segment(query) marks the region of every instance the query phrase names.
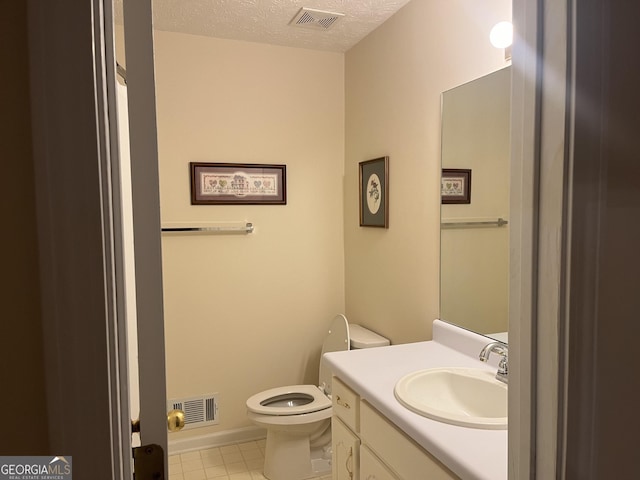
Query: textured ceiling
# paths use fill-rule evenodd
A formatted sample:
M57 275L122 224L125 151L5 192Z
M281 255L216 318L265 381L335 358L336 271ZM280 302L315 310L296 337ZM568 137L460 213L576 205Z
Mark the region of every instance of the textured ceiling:
M154 18L154 28L160 30L223 38L330 51L345 52L386 20L410 0L207 0L153 0ZM346 14L328 30L321 30L290 26L289 22L302 7ZM121 23L122 15L122 0L116 0L116 21Z

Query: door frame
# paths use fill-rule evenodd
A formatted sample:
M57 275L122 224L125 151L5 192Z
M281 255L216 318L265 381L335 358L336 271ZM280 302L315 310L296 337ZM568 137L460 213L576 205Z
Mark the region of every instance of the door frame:
M109 0L91 0L80 5L76 2L28 0L28 16L33 152L36 198L49 443L52 453L71 456L77 478L132 479L131 429L128 390L124 271L119 173L113 2ZM167 453L166 406L159 208L151 0L125 2L130 19L125 27L131 43L127 56L130 66L128 74L133 190L134 230L139 248L136 254L136 294L138 299L139 351L140 369L145 372L141 397L141 442L159 444ZM166 454L163 472L167 475Z
M510 382L509 409L509 480L563 478L566 450L567 381L566 358L569 347L568 339L571 243L571 210L573 155L572 115L575 110L574 84L576 20L575 1L557 2L553 0L513 0L514 30L519 34L514 45L512 97L511 258L511 272L518 272L510 280L510 323L509 327L510 369L515 374Z
M82 5L29 0L30 60L38 216L50 441L52 449L73 455L77 476L131 478L127 460L128 430L128 401L126 397L126 347L122 339L121 257L118 232L119 206L112 196L118 186L113 174L117 153L117 135L114 128L115 86L112 1L94 0ZM523 247L515 261L523 277L512 285L510 335L512 372L517 372L510 389L509 473L511 479L540 478L555 470L559 456L556 442L540 442L548 435L557 440L558 431L558 362L536 352L560 352L559 337L562 285L541 282L542 274L536 271L552 257L560 260L548 278L562 280L564 245L563 210L540 204L540 184L556 166L548 154L554 145L565 153L565 107L543 111L552 99L540 86L565 81L567 61L568 4L556 5L550 0L514 0L514 22L523 39L514 45L514 102L511 128L516 138L512 157L521 159L514 169L516 184L520 184L520 218L512 217L515 244ZM162 293L159 210L151 0L125 2L129 104L132 130L137 129L132 146L136 244L145 246L136 250L138 319L149 319L147 334L163 343ZM166 450L165 391L142 419L143 444L156 437ZM164 346L158 363L141 359L141 368L164 371ZM545 288L550 288L553 305L538 305ZM545 380L545 399L536 385L548 373L553 381ZM552 215L552 232L538 229L546 222L546 215ZM541 243L548 237L556 240L541 256ZM564 75L554 78L552 66L559 66ZM563 127L550 138L542 135L552 133L561 119ZM141 340L139 347L144 358L148 345ZM541 309L553 312L549 318L538 315ZM558 187L561 195L566 187L561 176ZM90 471L81 473L88 458ZM530 54L545 51L545 58ZM550 419L544 426L539 419Z
M129 414L126 387L127 374L122 319L120 252L118 229L119 211L113 193L117 186L112 163L118 137L111 132L116 99L108 92L116 74L106 58L104 22L111 22L109 4L98 0L87 2L47 2L28 0L29 54L34 171L35 175L40 277L49 442L52 453L72 456L74 472L78 478L131 479Z

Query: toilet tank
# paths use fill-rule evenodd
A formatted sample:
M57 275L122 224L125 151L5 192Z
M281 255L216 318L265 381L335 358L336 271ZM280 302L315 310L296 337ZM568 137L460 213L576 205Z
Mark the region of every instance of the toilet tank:
M391 345L389 340L368 329L356 324L350 324L344 315L340 314L335 317L333 321L323 345L320 363L319 374L319 388L323 390L327 395L331 395L332 385L332 372L330 368L324 360L324 353L343 351L351 349L360 349Z
M350 345L351 349L360 349L384 346L390 345L390 340L366 328L356 324L349 324L349 329Z

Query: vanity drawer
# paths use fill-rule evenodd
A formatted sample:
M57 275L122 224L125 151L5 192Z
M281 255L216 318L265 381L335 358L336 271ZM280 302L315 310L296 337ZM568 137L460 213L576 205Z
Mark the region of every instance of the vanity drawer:
M359 396L337 378L333 376L332 389L332 394L333 414L340 418L354 432L358 433L360 428L359 415Z
M458 477L439 461L419 446L379 413L364 400L361 404L361 424L362 428L361 435L362 443L368 446L394 471L404 480L413 480L417 478L427 478L431 480L445 480L458 479Z

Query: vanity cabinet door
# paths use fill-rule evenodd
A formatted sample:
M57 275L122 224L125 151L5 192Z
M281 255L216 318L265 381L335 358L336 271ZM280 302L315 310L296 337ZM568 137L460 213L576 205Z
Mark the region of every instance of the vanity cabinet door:
M394 425L365 401L361 401L360 409L361 441L374 452L401 478L405 480L423 479L436 480L455 480L459 478L438 460L410 439ZM366 480L366 476L361 479Z
M334 416L332 419L332 470L333 480L359 480L359 452L360 440L341 420Z
M363 480L400 480L392 474L387 468L364 444L360 449L360 479Z

